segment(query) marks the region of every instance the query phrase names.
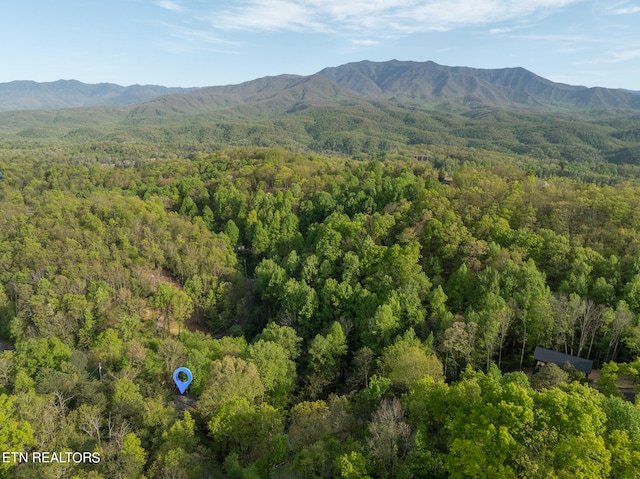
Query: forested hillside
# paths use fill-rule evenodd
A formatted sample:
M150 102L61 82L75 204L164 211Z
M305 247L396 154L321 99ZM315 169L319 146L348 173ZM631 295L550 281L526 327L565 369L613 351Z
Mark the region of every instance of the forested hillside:
M330 91L313 89L306 93L301 89L288 90L268 100L222 108L208 98L185 102L185 97L166 97L161 103L146 103L130 109L96 108L0 113L0 149L12 150L48 149L52 154L76 152L75 159L88 157L107 162L134 162L146 158L166 156L189 157L200 153L240 147L281 147L294 152L312 152L327 156L341 155L363 159L398 153L422 155L434 151L446 158L467 157L484 164L499 159L545 176L550 174L608 184L624 179L634 181L640 176L639 115L629 110L593 110L551 113L502 109L485 106L462 108L452 105L413 107L384 100L332 97ZM475 154L463 153L475 150Z
M206 143L139 140L135 142L25 139L6 141L0 151L0 340L0 444L0 451L97 452L100 463L1 461L0 477L157 478L333 478L635 477L640 469L640 409L620 396L614 382L619 372L638 380L640 341L640 192L632 165L618 170L596 159L542 160L505 150L458 144L423 144L346 157L272 148L208 149ZM546 366L530 380L536 345L591 359L603 369L600 382L588 382L573 369ZM184 396L179 394L171 375L181 365L193 371L193 381ZM417 151L429 160L411 159Z

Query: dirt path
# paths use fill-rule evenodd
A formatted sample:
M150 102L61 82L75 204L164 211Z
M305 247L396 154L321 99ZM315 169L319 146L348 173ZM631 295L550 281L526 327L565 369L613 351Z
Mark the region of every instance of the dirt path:
M619 393L625 398L631 402L635 402L635 397L638 393L633 376L625 374L619 374L617 380L617 385ZM600 390L598 383L600 376L600 370L595 368L589 376L589 384L596 389Z

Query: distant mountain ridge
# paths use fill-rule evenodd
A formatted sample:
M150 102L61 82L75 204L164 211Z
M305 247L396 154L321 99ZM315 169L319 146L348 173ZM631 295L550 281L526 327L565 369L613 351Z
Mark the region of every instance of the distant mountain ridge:
M148 114L157 115L215 111L241 117L275 114L321 104L347 104L351 102L386 100L395 103L426 104L432 105L445 104L467 107L489 106L501 108L532 109L640 109L640 93L621 89L593 88L556 83L522 68L483 69L444 66L430 61L422 62L392 60L384 62L362 61L324 69L314 75L304 76L287 74L261 78L235 85L217 86L201 88L170 88L146 85L121 86L107 83L91 85L72 80L64 80L48 83L21 81L0 84L0 111L21 110L45 110L78 107L107 106L132 106L131 116L138 117Z
M392 61L383 62L364 61L321 70L319 74L331 79L341 86L361 95L434 102L447 100L469 105L480 104L495 106L528 107L560 106L582 108L621 108L640 109L640 92L631 92L620 89L590 88L553 82L522 68L483 69L443 66L433 62Z
M326 68L310 76L284 75L261 78L236 85L216 86L198 89L184 95L171 95L148 102L135 108L131 115L138 117L153 112L157 115L195 112L214 112L222 117L246 118L252 116L271 116L316 106L328 107L377 102L385 102L402 106L428 106L447 105L465 109L485 106L497 108L539 110L550 111L554 110L619 109L640 110L640 92L632 92L620 89L592 88L552 82L523 68L483 69L444 66L431 62L391 61L384 62L365 61Z
M337 104L344 106L345 100L349 105L363 100L360 95L341 86L321 75L301 76L284 74L272 77L265 77L236 85L217 86L201 88L187 94L177 94L161 97L149 102L136 106L131 110L130 117L143 119L150 116L201 113L217 114L222 118L244 118L271 117L313 106L325 106Z
M125 106L149 101L161 96L173 93L188 93L194 89L188 88L173 88L151 85L142 85L122 86L109 83L87 84L74 80L59 80L54 82L39 83L32 81L15 81L7 83L0 83L0 111L33 110L48 110L79 107L106 106Z

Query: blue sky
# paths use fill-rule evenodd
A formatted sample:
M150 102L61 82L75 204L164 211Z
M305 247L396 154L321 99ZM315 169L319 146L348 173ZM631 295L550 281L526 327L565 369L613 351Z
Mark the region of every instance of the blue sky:
M443 65L489 68L521 66L552 80L573 84L640 90L640 0L264 0L0 0L0 82L19 80L52 81L59 79L76 79L87 83L110 82L121 84L159 84L169 86L201 86L231 84L282 73L309 75L325 67L363 60L383 61L392 59L422 61L432 60Z

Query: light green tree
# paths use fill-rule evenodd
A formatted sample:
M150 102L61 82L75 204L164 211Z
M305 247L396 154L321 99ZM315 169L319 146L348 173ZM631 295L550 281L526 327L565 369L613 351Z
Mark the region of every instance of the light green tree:
M196 409L204 418L208 418L216 412L221 404L234 398L244 398L250 404L263 396L265 389L257 367L253 363L249 363L239 357L225 356L220 360L212 361L209 384L200 397Z
M0 394L0 451L4 452L8 451L12 451L17 453L26 452L26 449L34 444L33 432L32 428L28 422L20 420L16 417L16 412L13 407L13 400L5 394ZM5 477L11 477L9 471L19 463L12 461L4 461L0 462L0 476Z
M261 339L247 348L247 360L256 365L266 392L272 396L276 404L286 404L290 399L290 395L293 389L296 375L296 365L289 357L288 353L281 345L271 341L266 341Z
M370 479L370 475L367 475L366 458L360 453L356 451L349 452L351 453L340 455L335 461L335 467L339 473L339 477L346 479Z
M335 380L341 364L342 358L346 355L347 351L346 337L341 326L338 322L334 322L326 335L316 335L309 346L310 366L319 381L318 386L322 386Z
M401 391L408 391L414 382L426 376L429 376L437 380L444 379L443 365L432 352L428 351L427 349L416 336L414 330L410 329L402 336L397 338L393 345L386 348L382 356L381 363L384 369L386 375L391 381L393 386Z

